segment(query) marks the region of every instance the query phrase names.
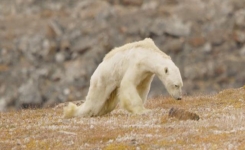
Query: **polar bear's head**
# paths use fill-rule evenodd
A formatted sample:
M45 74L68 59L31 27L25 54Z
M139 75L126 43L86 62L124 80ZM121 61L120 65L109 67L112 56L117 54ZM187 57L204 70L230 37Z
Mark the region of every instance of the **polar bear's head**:
M177 66L173 63L171 59L170 60L166 62L164 66L161 67L161 71L160 80L162 81L166 88L168 92L171 96L177 100L181 100L182 98L182 90L183 84L180 72Z

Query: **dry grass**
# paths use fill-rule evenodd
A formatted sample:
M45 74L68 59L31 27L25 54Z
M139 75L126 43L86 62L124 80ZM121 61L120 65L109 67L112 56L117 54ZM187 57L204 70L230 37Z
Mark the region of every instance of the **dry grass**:
M176 101L171 98L158 98L147 101L147 107L152 109L151 113L144 115L131 115L120 109L116 109L109 115L93 118L82 118L62 119L62 108L58 107L46 109L24 110L1 113L0 124L0 150L19 149L31 149L29 150L48 149L103 149L107 150L142 149L209 149L245 149L245 87L237 89L232 89L223 91L216 95L212 96L204 96L186 97L181 101ZM168 117L168 112L171 107L181 108L196 113L200 116L200 121L195 121L191 120L183 121Z

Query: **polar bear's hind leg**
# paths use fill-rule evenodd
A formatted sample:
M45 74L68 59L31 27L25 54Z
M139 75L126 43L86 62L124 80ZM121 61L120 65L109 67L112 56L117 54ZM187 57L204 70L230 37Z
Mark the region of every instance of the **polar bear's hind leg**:
M85 103L79 107L79 109L77 115L78 116L88 117L97 116L104 114L103 110L106 103L107 99L110 95L113 89L113 85L107 85L107 87L106 88L101 86L94 87L90 88L87 96L86 99Z
M63 116L65 118L71 118L75 116L78 109L77 105L74 104L70 102L68 105L69 106L64 107Z

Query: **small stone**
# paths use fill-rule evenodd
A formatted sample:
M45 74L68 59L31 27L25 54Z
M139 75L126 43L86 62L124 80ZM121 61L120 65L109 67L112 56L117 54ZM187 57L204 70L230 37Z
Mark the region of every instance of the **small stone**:
M47 36L50 38L54 38L61 37L63 33L63 31L61 25L55 20L51 20L53 21L50 21L47 27L46 32Z
M243 46L240 50L240 55L245 56L245 46Z
M166 44L163 49L165 50L163 51L168 51L176 53L180 52L182 50L184 42L184 39L175 39L177 40L172 40L166 43Z
M169 117L174 117L180 120L197 120L197 121L201 118L195 113L190 112L183 109L175 108L171 108L169 112Z
M224 34L228 32L227 31L219 30L214 30L214 31L209 33L207 37L207 39L213 46L217 46L221 45L225 42L226 38L226 35L228 34Z
M65 55L62 53L60 52L56 54L55 57L56 62L61 63L65 61Z
M75 42L74 43L74 44L72 48L73 51L79 53L79 54L83 54L85 53L93 47L96 41L95 40L91 40L91 37L81 37Z
M63 92L65 95L69 95L70 93L70 89L67 88L63 90L65 91Z
M154 1L150 1L145 3L144 3L141 8L143 10L155 10L157 8L158 4L158 3Z
M64 50L69 50L71 46L70 41L66 39L62 39L64 40L61 40L60 47L61 51Z
M182 20L177 17L174 17L172 18L167 21L166 22L165 32L168 34L172 35L173 36L178 36L178 37L182 36L186 36L190 35L191 31L191 24L187 23L183 23Z
M203 45L204 45L204 44L206 41L204 37L200 36L201 37L194 37L189 39L189 41L188 41L191 46L195 47L199 47Z
M131 144L136 145L137 141L134 137L132 140L131 138Z
M240 10L235 13L235 22L236 26L241 28L245 27L245 23L244 25L245 21L245 10L243 9Z
M30 80L23 84L18 90L20 95L19 98L18 105L17 107L28 104L37 104L37 105L42 103L42 99L39 88L38 87L38 83L32 79L30 79Z
M233 34L233 36L234 40L240 43L244 43L245 41L245 32L239 31L235 31Z
M9 67L6 65L1 65L0 63L0 72L4 72L9 70Z
M212 50L212 45L210 43L206 43L203 47L202 49L203 51L208 53L209 52Z
M153 23L150 28L150 32L158 36L162 35L165 31L166 25L166 21L162 19L156 19Z
M126 5L137 6L141 6L143 4L143 0L122 0L122 2L121 0L122 4Z

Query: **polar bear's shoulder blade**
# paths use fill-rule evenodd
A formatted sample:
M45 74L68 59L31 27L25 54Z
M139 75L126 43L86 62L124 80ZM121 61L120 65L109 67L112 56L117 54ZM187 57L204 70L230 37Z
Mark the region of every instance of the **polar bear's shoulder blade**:
M137 48L141 48L149 50L153 50L153 51L157 52L167 58L171 58L163 52L155 45L154 41L150 38L146 38L146 39L139 41L131 43L126 44L120 47L117 47L110 51L104 58L104 60L110 59L112 57L116 54L118 54L118 52L123 52L129 50L135 49Z

